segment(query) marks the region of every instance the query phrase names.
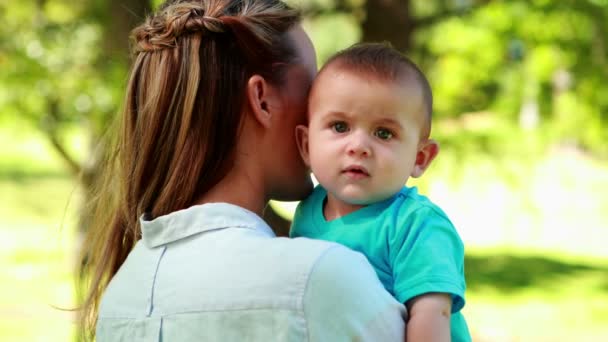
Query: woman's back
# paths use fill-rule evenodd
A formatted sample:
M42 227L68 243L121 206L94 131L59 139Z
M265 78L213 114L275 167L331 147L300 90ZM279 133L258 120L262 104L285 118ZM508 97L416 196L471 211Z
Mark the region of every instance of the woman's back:
M97 341L229 341L233 340L280 341L400 340L403 335L404 306L390 297L363 256L323 241L277 239L260 217L269 200L299 200L313 189L308 169L299 156L294 135L296 126L305 122L308 91L317 69L314 48L299 23L300 15L280 0L169 0L133 31L135 54L116 142L109 145L108 161L104 173L106 182L100 186L93 224L85 241L83 262L90 277L89 291L82 316L87 333L97 332ZM147 217L151 220L138 222L138 217Z
M404 329L404 307L383 290L372 269L361 255L335 244L305 239L276 238L273 232L255 213L224 202L196 206L148 221L142 221L143 236L109 285L102 299L97 328L97 338L101 341L195 341L239 341L243 340L264 341L385 340L401 339Z

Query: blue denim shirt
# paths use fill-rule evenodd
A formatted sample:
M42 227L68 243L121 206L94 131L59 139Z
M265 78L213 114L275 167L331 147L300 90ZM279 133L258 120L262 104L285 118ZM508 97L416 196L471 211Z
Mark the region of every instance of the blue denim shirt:
M297 239L277 238L263 220L253 213L237 206L224 203L214 203L195 206L147 221L141 218L143 236L108 286L101 300L96 332L98 341L349 341L403 341L405 308L385 291L365 257L337 244L301 238Z

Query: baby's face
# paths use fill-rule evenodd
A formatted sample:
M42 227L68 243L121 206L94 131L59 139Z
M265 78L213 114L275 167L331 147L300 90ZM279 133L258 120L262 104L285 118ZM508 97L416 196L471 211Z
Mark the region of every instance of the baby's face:
M422 91L414 82L384 82L352 72L331 68L324 71L315 82L309 101L309 125L308 132L309 164L318 181L326 188L329 194L346 203L364 205L388 198L401 189L413 171L425 118Z

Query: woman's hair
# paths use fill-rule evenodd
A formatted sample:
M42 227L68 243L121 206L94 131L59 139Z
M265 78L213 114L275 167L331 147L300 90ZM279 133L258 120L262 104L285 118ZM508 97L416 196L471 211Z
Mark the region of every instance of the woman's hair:
M134 57L119 127L108 152L102 179L96 191L97 197L93 204L93 219L83 246L84 281L88 291L83 303L82 322L86 335L93 334L101 295L142 234L138 219L144 213L153 218L192 206L197 198L218 183L232 167L244 107L247 81L254 74L261 75L271 83L282 84L288 67L297 59L295 48L287 33L300 19L300 14L279 0L178 0L165 2L155 14L132 31Z

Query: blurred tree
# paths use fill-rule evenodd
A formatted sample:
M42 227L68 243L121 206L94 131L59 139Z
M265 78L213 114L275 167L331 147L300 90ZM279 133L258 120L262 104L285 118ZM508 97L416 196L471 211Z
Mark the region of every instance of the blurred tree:
M99 142L119 104L128 61L128 37L131 28L143 19L144 15L150 8L149 0L91 0L75 3L65 0L32 0L0 3L0 13L5 24L1 32L5 48L0 54L0 64L5 72L1 75L0 115L23 118L40 128L50 143L75 177L79 177L84 193L84 203L89 203L92 186L98 174L100 157L103 153L103 146ZM89 142L87 146L75 145L67 137L77 127ZM83 210L80 227L86 227L89 218L88 210Z
M414 58L428 74L434 89L436 118L458 118L468 112L483 112L474 121L484 118L500 130L511 124L519 130L542 129L549 143L567 142L579 148L604 156L608 156L608 145L601 143L608 138L608 130L604 129L608 118L608 70L607 59L608 21L608 0L555 1L545 0L524 1L458 0L309 0L305 8L314 15L323 17L323 27L344 25L330 22L326 17L340 18L339 23L347 22L354 27L356 34L343 37L347 29L317 31L313 28L318 20L312 19L314 41L333 42L333 49L346 47L355 41L390 41L392 45ZM321 62L330 55L321 44L317 44ZM485 135L497 133L491 130L481 133Z
M296 4L309 14L305 24L317 46L319 60L323 62L330 54L359 40L370 41L387 40L417 61L427 73L434 88L437 120L455 120L465 127L464 134L478 134L494 154L510 137L505 128L525 130L530 134L540 134L550 143L565 142L604 155L608 155L606 121L608 117L608 72L607 58L608 0L533 1L448 0L307 0ZM77 2L65 0L0 1L0 18L3 23L0 35L0 118L16 118L37 125L74 175L81 174L86 203L99 168L98 161L104 147L98 143L121 102L128 63L128 32L151 8L150 0L88 0ZM88 141L74 144L73 133L77 129ZM461 134L447 144L465 141ZM86 227L87 216L84 210L82 225ZM479 112L476 116L462 114L470 112ZM155 7L161 1L153 0Z
M608 26L608 13L606 4L599 6L597 1L579 1L566 4L562 2L535 1L531 3L521 2L493 4L477 15L476 22L484 20L486 29L503 45L502 58L497 59L492 71L493 79L483 81L487 84L492 84L496 92L480 104L512 117L519 114L518 122L529 128L529 120L524 116L532 107L538 118L532 120L545 127L552 137L552 141L571 141L580 147L602 153L606 152L605 146L600 143L602 122L606 119L607 110L606 101L598 99L597 94L606 95L608 90L604 81L608 75L604 48L607 36L603 34ZM563 97L569 97L577 104L567 110L567 115L560 115L564 110ZM502 26L482 17L487 14L496 17L504 17ZM596 95L587 94L589 83L594 84ZM515 53L519 45L519 56Z
M108 124L117 111L117 104L119 105L122 98L122 91L126 77L126 71L130 61L129 55L130 51L129 35L132 28L143 21L146 14L151 11L151 5L149 0L108 0L104 1L90 0L95 2L88 16L98 22L101 28L101 46L96 63L98 67L98 77L106 78L108 85L118 90L115 94L115 104L110 111L100 112L93 120L93 126L90 133L92 145L91 154L85 159L80 168L85 196L85 203L89 203L93 195L93 186L98 179L101 169L99 164L104 152L104 142L101 138L108 128ZM90 211L85 208L81 213L81 230L89 226Z

